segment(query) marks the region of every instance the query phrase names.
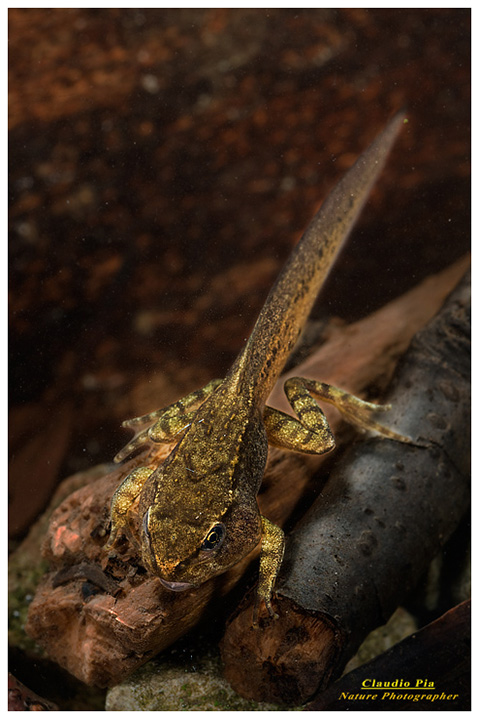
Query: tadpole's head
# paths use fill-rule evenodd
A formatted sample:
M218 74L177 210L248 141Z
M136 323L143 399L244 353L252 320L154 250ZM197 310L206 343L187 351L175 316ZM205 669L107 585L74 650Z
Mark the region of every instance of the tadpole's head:
M173 463L162 470L158 479L158 491L148 504L144 503L141 509L142 516L141 539L143 563L151 573L158 576L164 585L172 590L184 590L198 586L236 564L258 545L261 538L261 522L257 506L247 507L229 494L221 499L212 494L212 481L208 479L203 482L178 483L174 479L176 475L171 473Z

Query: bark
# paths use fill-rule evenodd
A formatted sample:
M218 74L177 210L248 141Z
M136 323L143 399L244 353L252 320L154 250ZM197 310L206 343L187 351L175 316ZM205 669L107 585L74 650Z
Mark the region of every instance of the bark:
M331 474L327 486L288 539L281 575L277 584L276 621L264 618L260 631L251 627L251 598L229 624L221 646L227 677L237 692L251 698L288 704L302 703L337 677L370 630L384 623L399 604L407 597L466 513L469 505L470 405L470 289L468 277L458 287L437 317L418 334L401 363L385 402L392 402L391 426L414 439L415 445L406 445L380 437L365 440L349 449Z
M44 577L30 606L26 631L40 643L51 657L84 682L101 686L115 684L197 624L208 613L224 613L226 595L241 578L253 555L224 575L186 593L173 593L161 587L159 581L145 573L131 544L125 541L114 557L109 557L103 549L108 523L108 511L111 495L127 472L145 460L141 455L124 466L90 483L67 497L53 514L43 545L43 553L51 565L51 572ZM366 319L333 333L331 340L316 354L316 375L329 382L340 382L331 363L331 343L342 360L339 366L347 379L344 386L354 392L362 392L367 386L381 386L390 375L400 352L407 347L414 333L432 316L465 269L465 260L424 283ZM320 458L273 450L270 454L263 487L259 499L261 511L273 521L283 525L305 493L305 489L321 462ZM321 629L326 635L337 632L335 621L322 621ZM333 429L339 429L338 417L332 417ZM318 657L318 649L312 646L312 657ZM158 460L170 450L165 448L159 453ZM327 653L333 645L326 641ZM352 370L348 374L349 357Z
M470 710L471 651L470 646L471 631L470 626L471 602L465 601L376 658L344 676L322 693L307 706L305 710ZM369 681L367 690L361 686L366 678L378 681L398 682L396 686L383 690L376 690ZM377 696L358 698L358 694ZM414 693L408 691L408 687L415 688Z

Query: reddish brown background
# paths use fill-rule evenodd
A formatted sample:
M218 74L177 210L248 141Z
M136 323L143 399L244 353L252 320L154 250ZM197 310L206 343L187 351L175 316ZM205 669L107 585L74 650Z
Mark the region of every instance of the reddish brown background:
M323 310L349 320L366 314L469 250L470 11L466 9L299 9L11 9L9 14L10 194L10 343L11 535L21 538L63 476L109 459L126 440L119 423L133 413L144 412L224 372L240 348L281 265L326 192L396 110L405 105L409 121L351 241L323 295Z

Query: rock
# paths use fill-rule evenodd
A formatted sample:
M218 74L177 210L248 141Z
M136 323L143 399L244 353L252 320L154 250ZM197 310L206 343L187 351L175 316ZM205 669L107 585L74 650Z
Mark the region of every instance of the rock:
M205 654L174 658L174 653L166 660L157 658L138 670L125 681L109 690L107 696L105 710L110 711L270 711L282 709L277 706L245 700L235 693L221 673L221 662L217 652L209 649Z
M346 674L356 668L368 662L377 656L386 651L391 647L415 632L418 628L416 621L410 613L402 607L399 607L391 617L387 623L371 632L364 641L355 655L347 664L343 674Z

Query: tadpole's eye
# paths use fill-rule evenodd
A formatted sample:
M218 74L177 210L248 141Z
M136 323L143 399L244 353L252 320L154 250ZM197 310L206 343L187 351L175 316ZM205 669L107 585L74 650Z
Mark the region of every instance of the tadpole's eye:
M142 529L149 544L151 540L150 535L148 528L148 523L149 519L150 507L144 515L142 521Z
M221 523L217 523L209 530L201 546L201 550L206 551L217 549L222 542L224 538L226 533L225 526Z

